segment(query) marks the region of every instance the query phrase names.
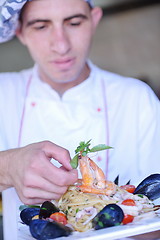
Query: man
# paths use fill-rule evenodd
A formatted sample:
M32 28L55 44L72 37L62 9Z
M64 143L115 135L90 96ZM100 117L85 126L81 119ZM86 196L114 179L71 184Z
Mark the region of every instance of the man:
M0 26L1 42L6 41L16 34L19 39L28 49L36 64L33 69L23 71L19 73L4 73L0 75L0 112L1 116L0 123L0 142L3 149L22 147L28 144L45 140L51 141L69 150L73 158L74 152L80 141L87 141L92 138L92 145L104 143L113 147L111 150L92 155L92 157L104 171L108 179L113 180L119 175L121 183L125 184L130 178L135 184L151 173L160 172L159 160L160 152L159 144L160 140L160 107L159 100L147 85L137 80L116 75L99 69L88 60L92 39L102 15L101 8L92 6L91 1L77 0L36 0L28 1L24 0L18 1L5 1L10 8L8 12L4 5L1 10L2 14L2 22ZM15 219L14 212L10 218L11 204L18 210L20 203L16 194L13 189L7 189L4 193L4 210L7 210L5 215L11 220ZM7 234L7 218L5 218L5 236L7 240L11 236L16 238L17 234L12 228L12 235ZM32 190L37 178L32 177L32 184L24 185L24 190L28 185ZM33 194L31 190L32 194L27 196L27 202L34 203ZM41 176L41 168L45 168L44 161L38 171L37 177ZM30 175L34 176L36 172L31 170ZM45 187L41 183L40 187L43 192ZM18 193L23 203L25 198ZM49 173L48 178L56 178ZM50 186L47 194L50 194L52 186ZM15 11L10 11L13 6ZM17 19L19 15L19 25ZM5 101L5 110L3 104Z

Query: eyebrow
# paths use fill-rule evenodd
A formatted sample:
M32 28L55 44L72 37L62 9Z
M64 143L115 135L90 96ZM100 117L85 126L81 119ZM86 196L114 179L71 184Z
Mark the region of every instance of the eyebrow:
M46 23L50 22L50 20L44 19L33 19L35 20L28 21L26 25L28 27L35 24L36 23ZM72 16L71 16L64 19L64 21L68 21L74 19L75 18L88 19L88 17L86 15L82 14L77 14Z
M89 18L85 15L83 14L78 14L71 16L64 19L64 21L66 21L70 20L74 18L78 18L87 19Z

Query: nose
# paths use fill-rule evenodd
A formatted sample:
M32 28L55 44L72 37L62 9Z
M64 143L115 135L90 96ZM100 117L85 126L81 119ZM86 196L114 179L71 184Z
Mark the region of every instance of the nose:
M61 28L57 28L52 30L51 39L51 50L59 54L60 55L64 55L69 52L70 48L71 48L70 44L70 40L68 35L66 31L64 30L66 29Z

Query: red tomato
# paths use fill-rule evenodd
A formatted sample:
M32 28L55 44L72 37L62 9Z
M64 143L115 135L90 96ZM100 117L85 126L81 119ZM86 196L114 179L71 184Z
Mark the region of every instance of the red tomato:
M134 216L128 214L124 214L124 218L122 222L124 225L130 223L134 220Z
M51 219L64 225L68 224L67 223L67 219L65 214L60 212L57 212L50 215L50 217Z
M124 189L129 192L132 193L135 191L136 187L133 185L122 185L120 188Z
M123 205L131 206L135 206L136 204L134 200L132 199L127 199L123 201L122 202Z

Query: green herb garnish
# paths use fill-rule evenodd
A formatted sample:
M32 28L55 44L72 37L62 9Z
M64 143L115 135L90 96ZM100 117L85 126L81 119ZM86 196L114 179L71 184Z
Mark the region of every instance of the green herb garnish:
M104 144L100 144L95 146L92 148L90 148L91 142L90 144L91 140L91 139L85 143L84 141L82 142L80 142L80 143L76 150L75 151L76 154L70 162L71 165L74 169L78 167L78 159L82 157L80 156L86 156L88 153L101 151L104 150L113 148Z
M140 194L137 195L142 198L144 197L144 195Z
M79 211L78 207L76 210L76 213L80 212Z

